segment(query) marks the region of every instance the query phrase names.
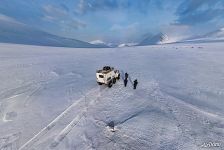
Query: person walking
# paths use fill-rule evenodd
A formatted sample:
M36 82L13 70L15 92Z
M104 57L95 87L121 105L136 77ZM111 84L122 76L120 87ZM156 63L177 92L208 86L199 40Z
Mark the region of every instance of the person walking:
M136 89L138 82L136 78L134 81L133 89Z
M126 77L124 80L124 85L126 88L128 80Z
M125 79L128 79L128 75L129 76L127 72L125 74Z

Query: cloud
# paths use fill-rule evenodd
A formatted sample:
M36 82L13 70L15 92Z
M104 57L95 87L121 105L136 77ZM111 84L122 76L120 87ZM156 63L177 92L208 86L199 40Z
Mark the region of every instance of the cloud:
M60 6L64 11L69 12L71 10L64 4L60 4Z
M166 42L170 43L180 41L189 37L190 35L191 37L191 31L190 29L191 27L187 25L173 24L168 25L170 26L166 26L161 29L161 32L168 36L168 41Z
M61 27L65 28L67 30L78 29L86 27L86 24L76 19L72 16L70 15L68 11L63 8L51 5L44 5L43 7L45 14L43 18L43 20L57 24L59 23Z
M0 13L0 22L8 22L18 24L23 24L24 26L24 24L11 17L4 15Z
M182 24L194 25L198 24L205 23L217 20L220 18L224 18L224 1L222 0L184 0L179 6L177 9L176 14L178 16L177 23Z
M119 2L116 0L80 0L78 7L79 5L79 9L81 13L85 13L89 11L105 10L110 10L114 9L119 8Z
M80 0L76 12L81 13L79 14L84 14L88 12L97 11L108 10L125 9L135 9L135 11L142 12L144 13L148 11L150 3L153 0L143 0L139 1L127 0Z
M109 29L112 31L120 32L121 31L131 31L135 30L139 27L139 23L135 22L135 23L127 25L128 26L124 26L117 24L111 25L113 26Z
M110 29L111 34L115 34L113 36L114 40L112 41L120 43L125 42L133 42L137 40L138 38L139 37L135 35L138 35L140 31L139 30L139 29L141 25L137 22L134 23L126 25L122 25L116 24L112 25Z
M67 11L65 11L65 10L55 6L51 5L44 5L43 8L45 12L48 16L54 16L56 18L60 18L64 17L68 15Z
M67 23L68 27L72 29L76 29L85 28L86 26L86 24L80 21L74 20L72 20Z
M1 13L7 16L0 15L0 20L14 21L18 21L23 23L52 33L69 37L79 38L87 41L91 39L103 39L103 37L112 41L132 41L135 39L141 38L145 33L156 33L165 31L173 34L178 32L186 35L185 31L190 30L192 34L203 34L224 26L224 0L69 0L65 1L45 0L32 0L28 1L16 0L0 0L0 13ZM179 34L174 36L179 38ZM9 16L13 18L6 18Z

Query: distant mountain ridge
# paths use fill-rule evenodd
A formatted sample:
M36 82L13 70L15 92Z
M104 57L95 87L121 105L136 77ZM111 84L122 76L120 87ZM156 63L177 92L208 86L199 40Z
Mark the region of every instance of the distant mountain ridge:
M88 43L90 43L91 44L103 47L107 48L111 46L109 45L103 41L99 40L95 40Z
M155 35L150 35L143 40L137 45L141 46L150 45L163 44L167 42L168 40L168 36L167 35L162 33L159 33Z
M136 43L123 43L121 44L120 44L117 46L121 48L122 47L129 47L136 46L138 44Z
M224 42L224 27L222 28L221 28L217 30L207 33L203 35L192 37L185 40L184 42Z
M95 45L85 42L79 40L61 37L47 33L43 31L38 30L21 23L14 20L6 16L0 15L0 42L3 43L10 43L21 44L34 45L45 46L64 47L84 48L92 48L102 47L98 45Z

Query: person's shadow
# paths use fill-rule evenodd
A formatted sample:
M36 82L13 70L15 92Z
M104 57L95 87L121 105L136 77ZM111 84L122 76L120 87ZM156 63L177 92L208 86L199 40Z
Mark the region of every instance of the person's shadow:
M129 76L129 80L132 85L133 87L134 85L134 84L132 80L130 74Z
M125 77L123 70L121 70L121 77L123 81L124 79L124 75Z

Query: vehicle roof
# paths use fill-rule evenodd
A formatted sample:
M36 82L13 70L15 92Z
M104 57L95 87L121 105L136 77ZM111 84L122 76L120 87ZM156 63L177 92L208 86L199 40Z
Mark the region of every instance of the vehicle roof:
M98 70L97 73L107 74L108 73L114 70Z
M109 66L104 66L103 69L99 70L97 70L97 74L98 73L106 74L114 70L114 68Z

